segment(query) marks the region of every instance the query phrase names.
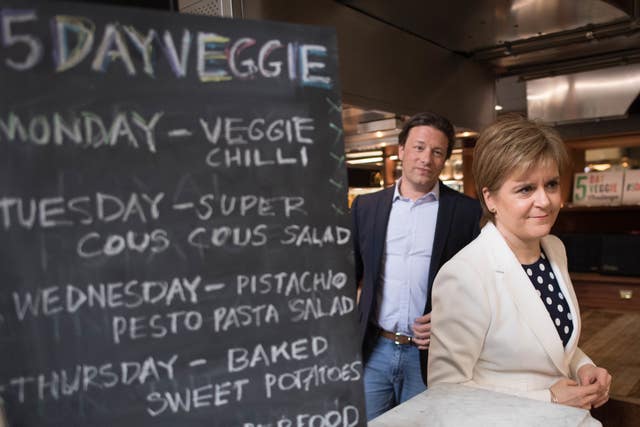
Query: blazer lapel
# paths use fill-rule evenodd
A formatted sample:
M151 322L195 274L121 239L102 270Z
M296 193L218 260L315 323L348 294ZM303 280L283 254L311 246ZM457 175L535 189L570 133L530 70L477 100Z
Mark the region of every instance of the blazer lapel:
M383 256L383 252L386 239L387 227L394 194L395 186L392 186L381 192L381 198L380 203L376 203L376 209L372 233L373 237L373 241L370 263L373 267L373 282L377 288Z
M559 248L551 243L549 239L542 239L542 245L554 272L557 280L560 286L570 308L573 318L573 331L567 346L567 350L564 354L572 354L577 345L581 330L581 317L577 297L572 286L569 286L571 282L568 272L565 255L558 253Z
M489 240L491 248L496 260L496 279L498 288L510 295L528 325L559 371L568 376L564 347L546 308L532 285L528 276L500 233L493 224L489 223L483 229L483 233L488 232L492 236Z
M441 265L441 261L451 225L451 220L455 205L455 200L447 190L443 184L439 181L439 192L440 196L439 201L433 245L429 270L428 285L428 294L425 310L425 314L431 311L431 289L436 273Z
M454 209L455 200L445 188L444 184L439 183L440 188L439 189L440 196L436 224L433 247L431 258L429 274L429 285L430 287L440 264L448 236Z

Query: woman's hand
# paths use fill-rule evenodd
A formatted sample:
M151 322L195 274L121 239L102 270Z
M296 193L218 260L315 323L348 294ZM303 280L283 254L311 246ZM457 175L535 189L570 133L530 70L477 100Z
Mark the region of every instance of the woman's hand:
M599 392L600 388L599 384L594 384L580 385L575 381L565 378L564 378L554 383L550 388L551 392L556 398L558 403L588 410L592 408L592 403L600 396Z
M591 364L587 364L578 369L577 374L581 385L589 385L594 384L599 386L598 395L592 403L592 407L596 408L601 406L609 400L609 392L612 378L606 369L595 366Z

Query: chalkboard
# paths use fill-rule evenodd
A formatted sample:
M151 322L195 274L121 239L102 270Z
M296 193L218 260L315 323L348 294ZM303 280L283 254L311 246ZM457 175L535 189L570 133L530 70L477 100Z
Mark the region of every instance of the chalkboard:
M347 426L364 426L362 371L355 323L355 292L346 188L335 31L328 28L179 15L165 12L68 3L1 0L0 5L0 309L0 391L11 427L40 426Z

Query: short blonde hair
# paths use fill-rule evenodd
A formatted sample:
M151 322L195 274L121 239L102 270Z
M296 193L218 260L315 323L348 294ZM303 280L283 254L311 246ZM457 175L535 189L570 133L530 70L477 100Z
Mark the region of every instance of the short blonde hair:
M475 181L476 191L482 207L483 213L482 224L495 219L485 203L482 189L486 188L491 192L497 191L511 174L519 170L524 172L550 161L557 166L561 175L568 165L568 155L564 144L558 132L551 127L539 122L527 119L517 114L506 114L484 130L480 135L475 145L472 170Z

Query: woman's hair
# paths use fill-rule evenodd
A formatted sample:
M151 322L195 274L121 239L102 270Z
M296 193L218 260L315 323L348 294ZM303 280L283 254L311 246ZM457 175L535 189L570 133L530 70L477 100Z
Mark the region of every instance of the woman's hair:
M475 181L477 195L482 207L483 213L482 224L494 219L485 202L482 190L486 187L491 192L497 191L512 173L518 171L524 172L550 161L557 166L561 175L568 165L568 155L564 144L559 134L552 128L539 122L527 119L517 114L506 114L488 127L481 133L475 145L472 170Z

